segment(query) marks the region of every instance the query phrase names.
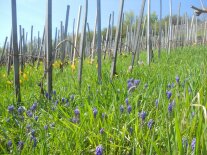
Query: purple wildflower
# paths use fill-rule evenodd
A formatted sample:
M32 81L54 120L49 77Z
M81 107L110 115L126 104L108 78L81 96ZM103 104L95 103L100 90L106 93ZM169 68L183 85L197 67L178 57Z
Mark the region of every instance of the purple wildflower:
M139 85L140 81L141 80L134 80L134 85L137 85L135 86Z
M171 91L167 91L166 94L168 99L170 99L172 95Z
M128 105L127 108L128 113L131 114L129 113L133 110L132 109L131 105Z
M179 76L176 76L175 78L177 83L179 83L180 79Z
M96 155L103 155L103 147L100 145L96 147Z
M39 117L37 116L34 117L35 121L37 121Z
M104 128L101 128L100 130L100 134L103 134L104 132Z
M24 146L24 142L20 141L18 143L18 149L21 150L22 150Z
M65 98L62 98L61 102L62 100L63 104L65 102Z
M10 105L9 107L8 105L8 110L10 113L14 111L14 105Z
M33 128L31 131L31 135L34 137L36 132Z
M128 82L127 87L129 89L134 86L132 82Z
M194 150L196 145L196 138L193 138L191 143L191 147L193 151Z
M48 92L46 92L45 97L50 100L51 98L51 97Z
M31 137L31 139L33 142L33 147L36 147L37 143L37 141L36 137L32 136L34 137Z
M74 111L75 115L78 116L80 115L80 112L78 108L77 107Z
M95 108L93 108L93 114L96 119L96 116L98 112L99 111Z
M76 123L74 124L78 123L79 119L75 117L74 116L71 120L71 122Z
M33 115L32 111L30 110L29 110L26 112L28 117L32 117Z
M139 113L139 116L142 120L143 122L145 120L147 113L145 111L141 111L143 112Z
M44 128L46 130L48 130L48 125L45 125Z
M34 103L30 108L30 110L34 111L34 109L35 111L37 107L37 103Z
M173 109L173 105L174 106L172 102L168 105L168 111L171 113Z
M22 114L24 111L24 109L21 105L18 109L18 114Z
M127 97L125 100L126 105L128 106L129 105L129 101Z
M7 143L8 148L10 148L12 145L12 141L10 139Z
M153 119L150 119L147 125L149 129L151 129L153 124L154 124L154 123Z

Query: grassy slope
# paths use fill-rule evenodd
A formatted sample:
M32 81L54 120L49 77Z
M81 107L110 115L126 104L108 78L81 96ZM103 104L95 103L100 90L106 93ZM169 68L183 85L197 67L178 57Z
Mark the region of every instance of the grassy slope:
M127 72L131 57L127 55L118 56L118 77L114 78L113 82L110 82L109 77L110 64L108 60L103 60L103 85L97 85L96 81L97 77L96 69L96 65L90 65L87 59L84 65L82 93L78 92L77 70L73 73L68 65L62 73L58 68L54 69L54 80L53 85L58 95L53 96L51 101L40 95L39 83L43 72L42 67L38 70L28 65L25 71L25 77L21 76L22 84L21 90L23 103L20 104L28 110L34 102L38 103L37 109L33 114L33 118L27 117L26 112L21 116L17 114L17 106L14 100L13 86L8 84L8 80L12 81L12 73L9 77L5 77L6 71L5 67L0 69L0 101L1 105L0 110L0 154L8 152L8 148L6 144L8 140L12 140L13 144L12 148L13 152L18 152L17 142L20 140L24 141L23 155L29 152L36 154L48 152L52 154L93 154L96 148L99 144L103 145L105 154L126 154L130 153L137 154L164 154L171 152L174 154L184 153L190 154L192 150L191 145L192 138L196 138L196 146L195 151L199 154L205 154L207 142L206 127L202 109L197 107L195 108L190 106L191 102L195 95L199 92L200 96L200 104L207 106L206 90L207 84L206 61L207 53L203 47L195 47L175 50L169 57L164 52L160 61L154 60L150 67L144 64L134 68L134 73ZM138 87L131 93L127 93L127 78L139 79L141 81ZM31 133L25 128L29 123L36 132L35 136L38 142L35 150L31 139ZM74 110L77 106L80 111L80 123L72 123L71 119L75 117ZM126 97L129 99L129 103L132 107L131 113L127 113L127 107L125 101ZM175 102L172 113L168 113L168 104L174 100ZM148 114L143 122L137 113L144 111ZM151 118L155 121L151 130L147 128L147 123ZM7 107L12 104L15 105L15 110L12 114L8 112ZM188 147L183 147L182 142L182 138L188 139ZM167 89L172 92L172 96L170 100L167 99L166 94ZM96 107L98 111L96 118L93 115L93 108ZM62 98L67 98L69 101L69 105L62 102ZM176 83L175 78L178 74L180 78L180 84ZM123 113L119 112L121 104L125 108ZM159 100L158 108L155 107L155 99ZM174 88L168 88L168 84L174 83ZM73 101L69 98L72 94L76 95ZM104 133L100 135L99 131L103 127ZM37 122L34 119L35 115L39 117ZM48 130L43 129L45 125L48 125ZM145 55L143 54L141 59L145 60ZM102 118L102 113L108 117ZM55 106L56 100L60 102ZM24 120L20 119L24 115ZM54 127L49 126L54 123ZM148 87L144 88L147 83ZM46 81L44 85L46 88Z

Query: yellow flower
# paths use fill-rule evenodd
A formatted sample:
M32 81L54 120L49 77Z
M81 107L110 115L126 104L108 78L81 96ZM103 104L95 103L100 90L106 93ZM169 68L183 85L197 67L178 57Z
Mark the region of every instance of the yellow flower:
M73 63L71 66L72 71L76 70L75 69L75 65Z
M28 80L28 78L26 74L24 72L23 77L25 80Z
M7 83L8 85L12 85L12 82L8 80Z

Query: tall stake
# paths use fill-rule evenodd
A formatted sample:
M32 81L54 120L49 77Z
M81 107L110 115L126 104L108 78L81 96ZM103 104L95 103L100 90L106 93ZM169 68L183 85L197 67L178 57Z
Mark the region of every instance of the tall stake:
M101 66L102 68L101 63L101 40L102 42L101 35L101 7L100 0L97 0L97 46L98 62L98 82L101 83L101 77L102 79L101 70Z
M150 64L152 56L152 52L151 37L151 25L150 16L151 10L150 12L151 7L150 3L151 5L151 0L148 0L148 11L147 26L147 60L148 66Z
M172 37L172 0L169 0L170 6L170 10L169 23L169 38L168 51L168 55L171 51Z
M83 60L84 48L85 37L86 31L87 18L88 8L88 0L85 0L85 11L83 20L83 24L81 37L80 48L79 50L80 54L80 59L79 63L78 78L79 86L81 89L82 75Z
M16 5L16 0L11 0L12 14L12 36L13 52L14 69L14 85L15 91L17 102L21 102L20 88L19 73L19 54L18 49L17 32L17 22Z
M76 27L77 25L76 29L75 40L73 52L72 57L73 57L72 64L75 65L75 59L77 47L78 35L79 31L80 21L81 14L82 6L79 6L79 9L78 16L77 24Z
M46 36L46 45L47 61L47 83L48 87L47 90L49 95L51 95L52 91L52 0L47 0L47 4L46 21L46 30L45 28Z
M142 20L144 12L144 11L146 0L142 0L142 3L139 16L139 20L136 32L136 34L133 48L132 59L131 65L133 69L134 63L134 62L136 54L137 54L137 60L139 60L139 52L138 47L139 49L140 40L139 42L141 29Z
M158 53L158 58L160 58L161 52L161 44L162 30L162 0L160 0L160 13L159 26L159 40Z
M95 46L96 42L96 34L97 20L97 14L96 12L96 17L95 22L93 36L92 45L91 48L92 48L91 52L92 50L91 55L91 65L93 63L94 59L94 53L96 50L95 51L96 45Z
M120 35L120 31L122 19L123 9L124 4L124 0L120 0L120 4L118 20L116 32L115 43L115 49L114 47L113 52L114 50L112 60L111 71L110 78L112 79L113 77L116 73L116 69L117 53L118 47Z

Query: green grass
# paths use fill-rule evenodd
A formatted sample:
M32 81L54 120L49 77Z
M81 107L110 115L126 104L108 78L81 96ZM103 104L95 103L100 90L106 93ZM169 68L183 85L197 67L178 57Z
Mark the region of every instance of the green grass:
M128 54L118 56L117 69L118 76L110 82L110 64L111 60L103 60L102 85L99 85L97 81L97 71L96 64L90 65L87 59L84 64L82 88L80 93L77 78L77 67L74 73L69 65L65 67L62 73L58 67L53 70L53 87L57 94L52 96L52 100L48 100L45 96L40 94L40 88L38 84L41 80L43 73L43 69L42 65L38 70L27 63L25 70L26 78L21 75L21 87L22 103L16 104L14 96L14 87L7 82L13 80L13 71L7 78L6 73L6 67L0 68L0 150L0 154L6 153L21 154L94 154L97 146L102 145L104 149L104 154L176 154L190 154L193 152L196 154L207 154L207 134L203 108L190 106L193 99L199 92L200 100L195 99L194 104L200 104L207 108L207 77L206 64L207 53L204 47L187 47L182 49L176 49L169 56L163 51L161 59L157 60L157 53L155 53L155 58L153 63L149 66L145 63L135 67L132 73L127 72L132 57ZM127 80L131 78L139 79L140 83L134 91L128 92L127 85ZM34 102L38 103L37 108L33 113L33 117L28 117L26 113L30 108ZM71 121L75 116L74 111L77 107L80 111L80 115L76 124ZM35 131L35 136L37 140L37 146L33 148L33 140L31 140L31 132L33 128ZM132 108L131 114L127 112L127 107L125 101L127 97ZM22 115L18 114L17 110L19 106L24 106L25 111ZM145 111L147 115L144 121L138 116L141 111ZM18 141L24 141L24 146L22 150L18 150ZM171 114L168 110L169 103L175 102ZM191 147L192 138L196 138L196 143L194 151ZM11 114L8 110L8 105L14 105L15 109ZM148 120L153 119L154 123L151 129L148 128ZM169 100L166 95L167 89L173 93ZM95 118L93 114L93 108L97 108L98 112ZM146 56L144 52L140 58L145 62ZM9 148L6 143L11 140L13 145ZM180 77L180 81L178 84L175 79L176 75ZM120 105L124 105L124 112L121 114ZM68 104L62 102L62 98L68 99ZM183 139L186 139L188 143L187 148ZM157 98L159 101L157 108L155 103ZM99 134L102 127L104 130L103 134ZM175 85L171 88L167 87L173 83ZM26 129L28 125L32 126L30 130ZM47 130L43 129L45 125L49 126ZM46 81L44 81L44 89L46 89ZM74 95L74 100L71 100L71 95ZM38 120L33 119L38 115ZM104 119L101 114L105 114ZM57 105L54 103L58 101Z

